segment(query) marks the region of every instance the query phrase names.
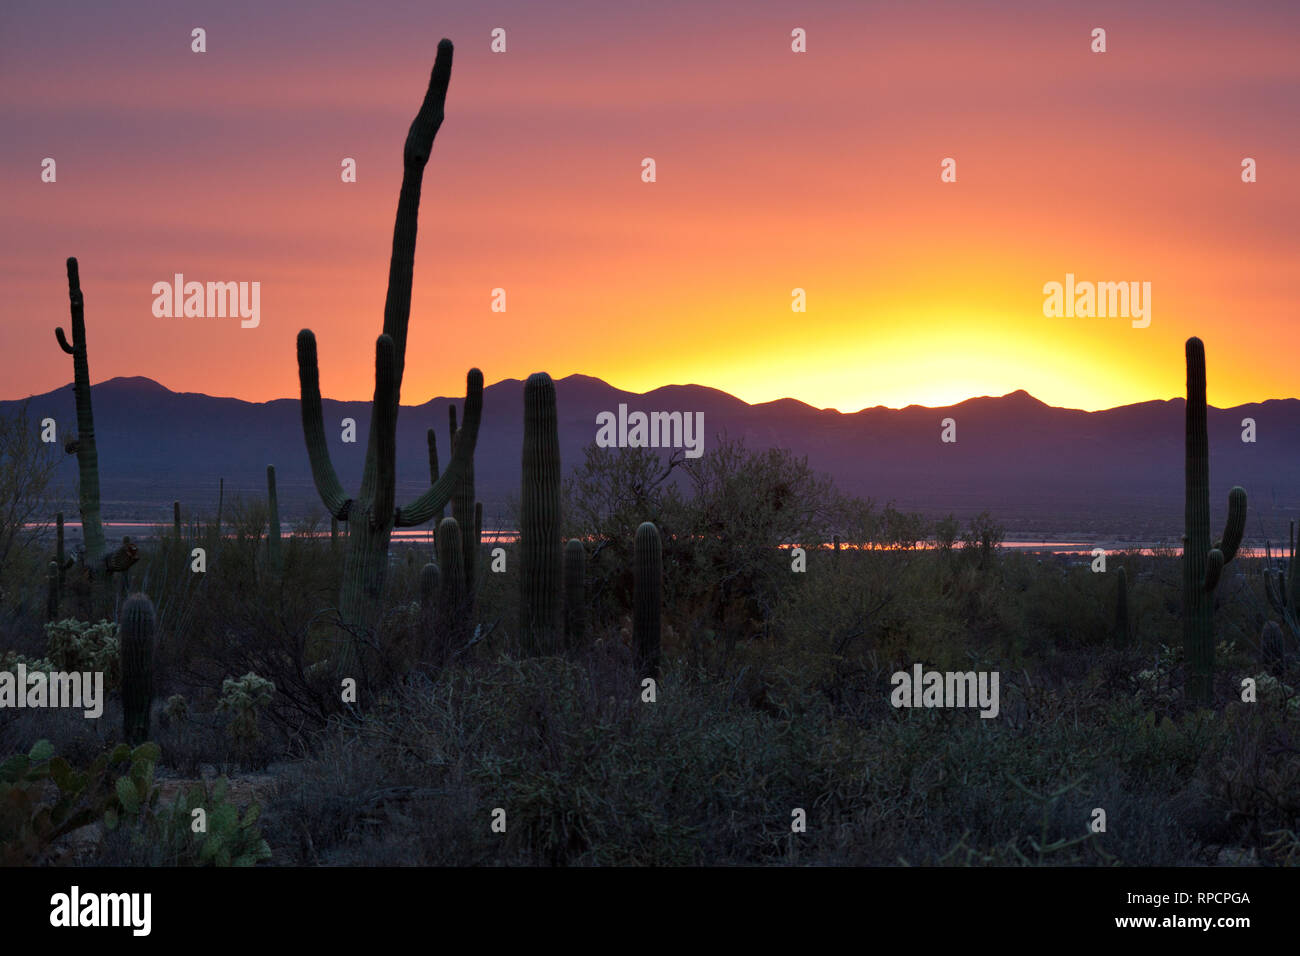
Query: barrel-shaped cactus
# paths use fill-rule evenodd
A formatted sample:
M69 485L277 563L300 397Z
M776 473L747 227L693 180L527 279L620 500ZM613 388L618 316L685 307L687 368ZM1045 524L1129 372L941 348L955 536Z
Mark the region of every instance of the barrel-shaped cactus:
M267 549L268 565L272 574L278 574L282 568L282 551L281 532L275 470L273 465L267 465L268 500L268 528Z
M1224 566L1235 557L1244 533L1247 508L1246 492L1239 485L1230 491L1228 517L1222 539L1212 546L1210 535L1209 493L1209 459L1204 345L1199 338L1193 337L1186 341L1187 393L1185 439L1185 529L1183 565L1184 648L1188 665L1187 696L1191 703L1207 707L1212 702L1214 658L1213 600Z
M156 617L153 603L144 594L134 594L125 601L120 612L120 629L119 646L121 677L121 688L124 716L124 731L127 742L135 746L149 738L151 710L154 693L154 658L156 635Z
M565 546L564 555L564 617L566 646L570 650L580 649L585 641L587 614L585 599L585 548L579 539L570 539Z
M658 528L652 522L644 522L637 528L634 552L634 611L633 628L634 648L641 677L658 677L661 651L662 549Z
M441 40L424 100L410 128L403 151L403 175L393 237L383 331L375 345L375 388L360 492L355 499L346 495L330 458L321 400L316 340L309 328L300 331L297 344L303 428L314 482L329 515L349 523L339 602L343 628L351 636L335 664L338 673L356 675L354 664L361 650L380 628L388 560L388 546L394 527L419 527L444 509L474 452L481 412L483 375L478 369L470 369L460 442L446 471L412 504L395 508L396 428L410 314L413 267L420 195L424 173L443 115L453 56L451 41Z
M524 389L524 430L522 466L520 549L521 614L520 631L522 644L526 653L548 655L559 651L563 540L561 534L561 467L555 385L547 373L539 372L529 376Z

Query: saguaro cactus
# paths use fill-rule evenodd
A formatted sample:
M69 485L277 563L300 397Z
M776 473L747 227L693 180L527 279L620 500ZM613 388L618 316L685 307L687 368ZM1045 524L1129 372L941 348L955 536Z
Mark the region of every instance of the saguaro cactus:
M475 486L474 463L471 455L453 493L452 504L452 516L456 519L462 538L462 557L465 574L467 595L472 599L475 592L477 561L479 542L475 529ZM450 408L453 455L460 440L460 430L456 426L456 410L454 404Z
M1114 642L1116 647L1122 648L1127 647L1130 641L1130 629L1128 611L1128 596L1126 571L1124 567L1120 567L1117 572L1116 616L1114 631Z
M1261 632L1259 651L1260 662L1269 671L1280 677L1285 674L1286 652L1282 628L1275 621L1266 621Z
M440 585L440 570L437 564L431 562L424 565L421 571L419 581L419 601L421 618L426 627L431 624L435 617Z
M60 594L59 583L59 566L57 562L51 561L48 566L47 575L47 621L56 621L58 616Z
M215 530L218 543L221 541L222 521L222 516L224 497L224 478L219 478L219 493L215 521Z
M360 640L375 630L380 620L387 565L387 549L393 528L422 525L444 508L474 451L481 413L483 376L476 367L468 372L464 422L460 441L446 472L412 505L395 509L395 435L410 313L413 262L422 179L435 136L442 121L453 56L452 42L443 38L439 46L428 89L404 146L404 172L395 223L383 330L375 345L375 387L361 490L355 499L345 494L329 456L322 412L315 336L308 328L300 331L297 343L303 425L314 482L328 513L350 524L338 607L344 629ZM361 641L349 640L338 660L339 672L353 672Z
M92 603L97 591L102 596L107 590L102 586L106 575L103 563L106 546L101 516L97 450L94 428L84 317L84 300L79 281L79 270L76 258L70 257L66 262L71 314L72 344L68 342L62 327L56 327L56 337L62 350L73 357L74 371L74 393L76 406L78 437L69 447L77 454L79 473L79 498L84 548L84 560L92 580Z
M637 528L634 555L634 646L641 677L658 677L661 651L661 620L662 552L660 535L656 526L650 522L644 522Z
M1214 657L1213 596L1225 565L1235 557L1244 531L1247 508L1246 492L1239 485L1230 490L1228 518L1221 541L1211 547L1209 504L1209 466L1205 358L1203 342L1193 336L1186 341L1187 392L1185 442L1185 530L1183 564L1184 647L1188 665L1187 696L1191 703L1207 706L1212 702Z
M121 669L121 686L124 715L124 731L127 742L133 745L148 740L154 687L154 662L156 619L154 607L149 598L142 594L136 594L128 598L121 609L119 650Z
M555 386L548 373L540 372L529 376L524 389L524 430L522 467L520 549L521 613L520 632L525 652L536 654L552 654L558 651L562 556L561 517L561 471Z
M1271 549L1268 549L1268 565L1264 571L1265 594L1274 611L1281 616L1285 625L1293 636L1300 635L1300 573L1298 573L1296 557L1297 553L1294 522L1291 522L1289 537L1289 558L1285 574L1281 569L1273 567Z
M565 638L568 649L573 650L580 648L585 640L587 613L585 601L585 548L579 539L570 539L565 546L564 555L564 610Z
M181 510L179 501L173 501L173 531L174 543L180 544L182 538L182 531Z
M439 617L449 626L463 622L466 600L466 584L463 561L463 551L458 524L454 517L445 517L439 524L436 536L440 569Z
M281 533L275 470L273 465L267 465L268 498L268 566L273 574L278 574L282 568L282 558Z

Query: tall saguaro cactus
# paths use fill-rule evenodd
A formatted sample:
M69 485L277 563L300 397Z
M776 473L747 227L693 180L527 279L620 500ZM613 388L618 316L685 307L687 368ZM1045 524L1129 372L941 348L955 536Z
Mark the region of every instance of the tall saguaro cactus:
M315 485L329 515L349 523L339 604L342 625L352 636L337 660L340 673L351 672L359 656L359 645L376 629L381 618L388 545L393 528L420 526L443 510L475 449L482 402L482 373L475 368L468 373L464 421L459 444L445 473L411 505L395 509L395 438L410 312L413 265L422 178L443 116L453 57L453 44L447 38L440 41L426 95L406 139L403 156L404 170L394 229L383 330L375 346L375 386L361 489L356 499L345 494L329 456L323 419L315 336L308 328L299 332L297 344L303 426Z
M644 522L637 528L634 553L634 615L633 628L634 646L641 677L658 678L661 650L662 548L658 528L652 522Z
M1247 494L1239 485L1230 490L1228 518L1221 541L1211 546L1209 504L1209 466L1205 356L1203 342L1193 336L1186 341L1187 394L1185 440L1185 529L1183 564L1184 647L1188 667L1187 696L1190 702L1204 707L1212 703L1214 658L1213 597L1224 567L1236 556L1244 531L1247 507Z
M275 467L268 464L267 469L268 497L268 564L272 574L278 574L283 567L282 560L281 533Z
M520 629L522 644L528 654L553 654L559 650L561 577L563 541L561 535L561 468L555 386L548 373L540 372L529 376L524 389L524 431L522 465L520 549L521 613Z
M436 537L440 570L439 616L448 627L464 625L464 607L466 600L466 578L463 562L463 551L459 526L454 517L446 517L440 521Z
M154 607L149 598L142 594L135 594L126 600L121 610L119 651L121 670L121 687L124 715L124 731L128 743L135 745L148 739L151 710L154 693L154 662L156 619Z
M74 256L66 260L70 302L72 341L70 345L62 328L56 327L56 337L62 350L73 357L75 397L78 433L76 442L67 446L77 454L79 473L79 493L85 565L92 575L92 603L97 593L104 593L103 582L106 577L106 570L103 564L106 546L101 514L98 463L88 366L83 294L80 287L78 262Z
M452 515L456 520L461 533L462 549L462 560L465 571L466 594L472 599L475 592L477 567L480 542L475 531L475 479L473 458L470 457L453 493L452 504ZM460 440L460 430L456 425L456 411L454 403L450 408L452 436L451 446L453 455Z

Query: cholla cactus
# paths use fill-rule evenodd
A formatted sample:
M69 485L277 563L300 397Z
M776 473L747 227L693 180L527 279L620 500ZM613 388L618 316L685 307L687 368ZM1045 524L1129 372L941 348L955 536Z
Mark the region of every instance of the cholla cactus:
M252 671L239 678L227 678L223 681L221 698L218 703L218 711L232 715L227 730L232 739L241 751L247 754L261 737L259 722L259 711L272 700L275 690L275 684Z
M103 672L106 689L116 689L120 683L119 638L117 623L105 620L93 624L69 618L61 621L50 622L45 625L48 658L54 665L51 669L62 671Z

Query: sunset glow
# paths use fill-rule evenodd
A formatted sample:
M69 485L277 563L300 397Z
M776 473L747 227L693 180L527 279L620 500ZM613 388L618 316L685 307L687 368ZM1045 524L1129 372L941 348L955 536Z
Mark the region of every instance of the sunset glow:
M1199 334L1211 357L1209 402L1222 406L1296 394L1292 359L1300 342L1291 282L1298 249L1297 127L1275 117L1294 114L1300 67L1292 42L1300 7L1262 3L1242 17L1225 5L1096 3L803 5L665 3L634 12L589 2L565 18L518 1L481 13L418 3L384 20L360 3L324 3L308 22L253 2L203 10L210 52L190 53L191 13L170 3L133 4L130 13L79 3L75 18L49 16L48 4L7 4L0 18L8 55L0 66L5 297L0 339L6 399L65 385L70 371L51 334L68 312L62 260L80 258L95 380L143 374L173 389L260 400L297 395L293 337L305 325L318 333L323 390L340 400L370 397L370 353L380 326L402 142L440 35L458 42L448 112L426 176L403 401L460 393L471 364L492 382L544 369L558 378L578 371L637 392L672 383L705 383L754 403L789 396L819 407L938 405L1022 388L1050 404L1092 409L1183 394L1183 340ZM199 280L260 281L262 322L253 330L227 319L155 319L150 286L180 272ZM1044 318L1042 285L1070 272L1087 279L1152 283L1152 325L1136 330L1123 318ZM511 31L508 55L490 54L487 34L499 21ZM1087 33L1097 23L1108 28L1110 52L1090 54ZM789 30L808 29L808 54L790 53ZM68 21L93 40L93 54L63 35ZM957 182L940 183L941 158L957 159ZM1258 161L1258 183L1241 182L1242 157ZM342 158L357 159L358 182L340 182ZM39 179L42 157L57 159L57 183ZM507 290L508 312L489 311L492 289ZM791 313L793 288L806 289L808 313ZM658 181L642 183L640 161L655 158Z

